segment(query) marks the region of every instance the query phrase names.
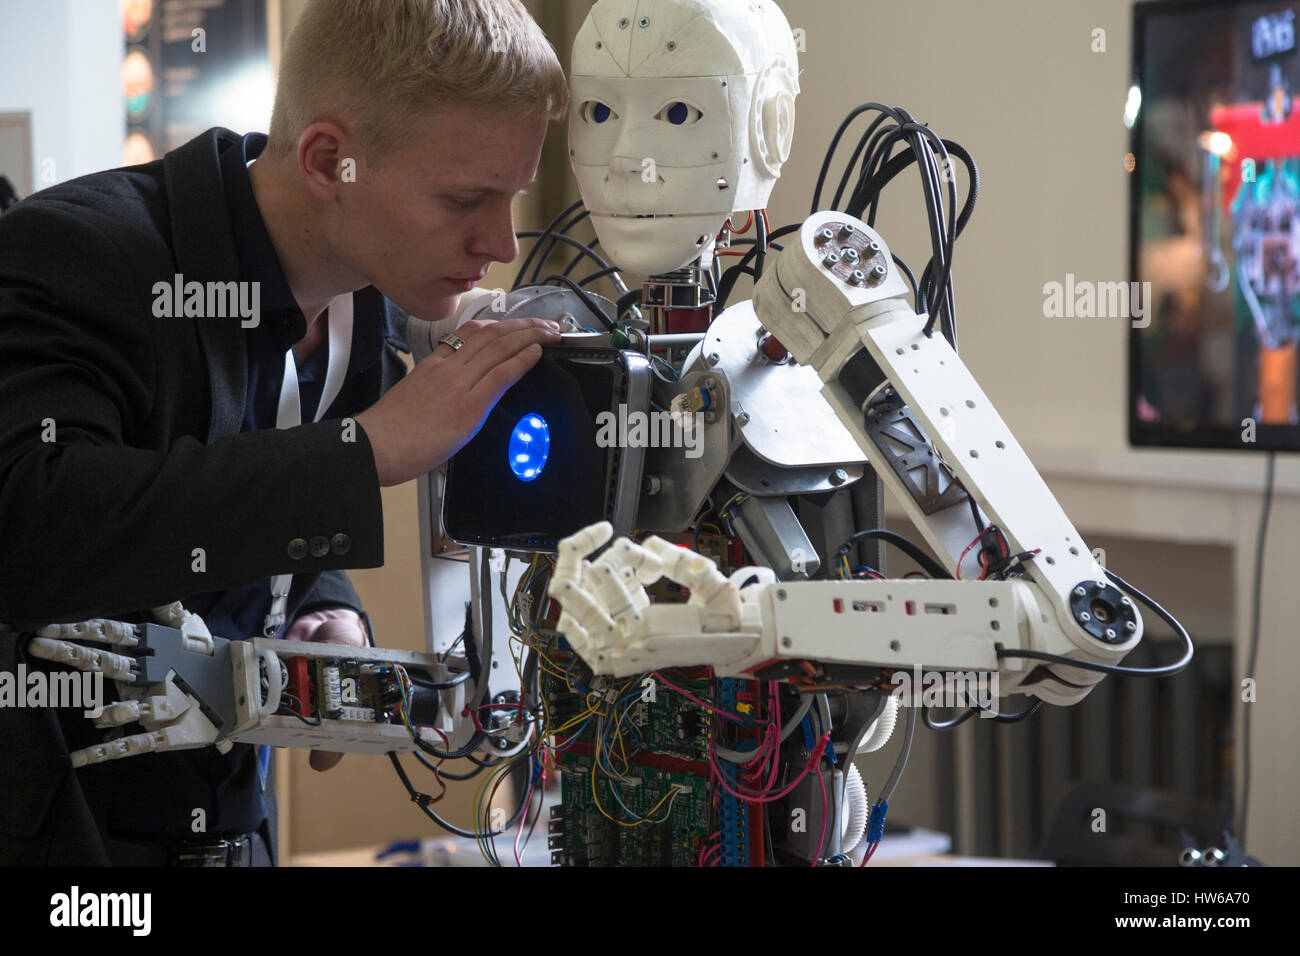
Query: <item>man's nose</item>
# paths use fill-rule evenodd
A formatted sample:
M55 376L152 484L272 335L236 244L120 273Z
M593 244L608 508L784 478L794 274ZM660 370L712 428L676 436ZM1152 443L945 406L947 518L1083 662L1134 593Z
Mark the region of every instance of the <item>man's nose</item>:
M500 262L510 262L517 258L519 249L515 234L512 206L505 203L503 212L492 215L483 228L476 236L475 254L484 255Z

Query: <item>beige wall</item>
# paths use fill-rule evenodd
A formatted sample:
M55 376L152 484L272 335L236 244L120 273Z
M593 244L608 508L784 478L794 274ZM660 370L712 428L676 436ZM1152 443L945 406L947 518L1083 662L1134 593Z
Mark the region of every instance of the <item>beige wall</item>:
M785 0L780 6L806 37L794 152L768 208L773 227L806 217L817 172L833 131L852 106L872 100L902 107L970 150L982 170L982 194L973 219L958 245L954 270L961 354L1083 532L1144 539L1162 547L1107 556L1115 569L1209 635L1229 622L1239 639L1249 631L1249 590L1264 461L1256 455L1130 451L1125 445L1125 327L1122 321L1043 319L1043 285L1068 274L1100 281L1127 280L1126 131L1120 119L1129 80L1130 0L1001 0L979 4L960 0ZM1250 844L1271 863L1300 863L1300 829L1293 824L1288 800L1300 783L1300 753L1291 739L1297 716L1292 689L1300 683L1300 642L1295 641L1300 600L1292 579L1300 558L1300 472L1293 457L1282 456L1267 555L1255 735ZM294 849L321 848L384 840L425 826L388 768L371 758L350 757L329 776L294 773L291 802ZM413 485L385 490L386 567L353 574L383 643L416 647L421 629ZM894 184L876 225L899 254L919 269L928 245L914 172ZM1231 565L1216 569L1223 588L1210 599L1179 567L1203 574L1204 549L1193 544L1231 547ZM569 33L552 39L565 56L587 0L549 0L541 5L548 22L565 23ZM926 807L926 768L918 764L906 778L896 805ZM575 192L568 175L537 190L550 211ZM1090 52L1092 29L1107 30L1107 53ZM507 286L507 270L499 267L486 283Z

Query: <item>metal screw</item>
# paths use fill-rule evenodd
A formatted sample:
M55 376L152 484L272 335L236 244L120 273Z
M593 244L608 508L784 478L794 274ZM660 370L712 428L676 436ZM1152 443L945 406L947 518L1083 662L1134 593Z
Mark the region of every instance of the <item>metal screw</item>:
M737 423L742 426L746 424L750 421L750 415L746 412L742 412L737 415Z
M1091 621L1092 617L1090 613L1085 611L1080 614L1079 616L1080 622L1087 623Z
M1137 627L1135 622L1130 621L1125 623L1124 627L1127 632L1132 633L1136 631Z
M828 242L834 239L834 232L829 228L824 228L819 231L816 238L818 242Z
M842 485L848 480L848 474L843 468L837 468L830 474L829 479L830 483L837 486Z
M1086 589L1082 586L1078 586L1073 591L1074 595L1078 597L1082 597L1086 595Z
M645 477L644 486L646 494L653 496L659 493L662 487L662 482L658 475L648 474Z
M786 636L782 638L782 646L789 649L792 645L792 641L790 637Z
M846 223L842 225L840 232L840 236L846 239L852 236L856 232L852 224Z
M650 19L645 16L641 16L638 21L638 25L642 28L648 27L650 23Z
M879 253L881 248L878 242L873 239L868 245L868 249L870 253L874 254Z
M618 21L618 25L619 29L626 29L630 24L629 18L623 17Z
M862 285L865 280L865 274L860 270L855 270L850 274L849 281L851 285Z
M1099 580L1095 582L1099 588L1104 590L1107 586L1107 581Z
M716 182L716 186L720 191L728 189L727 181L723 178L720 177Z
M787 592L783 589L777 589L776 595L778 600L785 600L787 596Z
M857 251L851 247L847 247L842 250L841 255L844 260L849 263L856 263L859 258Z
M1131 606L1133 602L1132 602L1130 598L1126 596L1121 598L1121 603L1126 606Z
M827 268L831 268L839 262L839 256L832 252L826 255L822 261L823 266Z
M675 41L668 41L667 46L667 50L672 51L676 49L676 45Z
M1112 629L1108 628L1105 632L1105 637L1109 640L1114 640L1116 637L1116 632Z

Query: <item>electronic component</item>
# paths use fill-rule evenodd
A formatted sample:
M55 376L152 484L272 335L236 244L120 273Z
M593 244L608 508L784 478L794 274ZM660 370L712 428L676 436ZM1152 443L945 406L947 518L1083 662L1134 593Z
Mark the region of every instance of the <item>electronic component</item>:
M649 361L639 353L611 348L564 345L546 349L538 363L499 400L479 432L448 463L442 518L448 534L457 543L506 548L524 552L553 550L559 540L591 521L606 520L627 531L632 530L641 483L646 444L630 440L628 422L646 421L649 412L650 378Z

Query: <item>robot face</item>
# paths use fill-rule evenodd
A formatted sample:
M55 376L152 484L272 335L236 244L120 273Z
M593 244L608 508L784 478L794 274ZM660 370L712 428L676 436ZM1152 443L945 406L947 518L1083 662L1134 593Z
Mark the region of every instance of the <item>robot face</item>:
M662 274L690 263L702 252L733 211L763 208L789 150L793 127L793 101L798 89L796 53L788 23L774 3L737 0L599 0L580 29L574 45L569 138L573 170L602 246L618 267L643 275Z

